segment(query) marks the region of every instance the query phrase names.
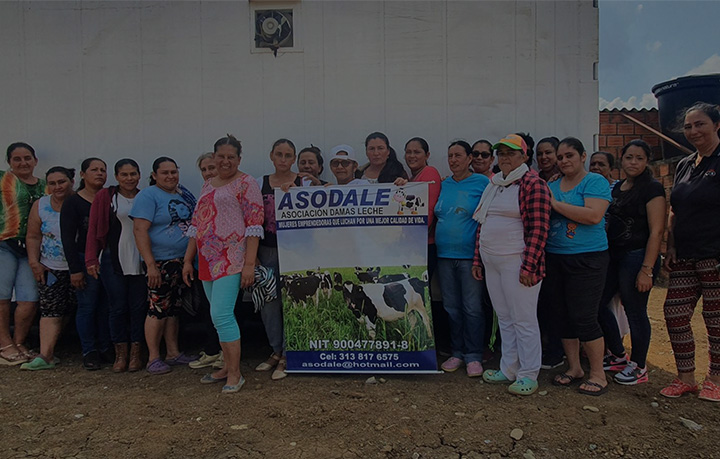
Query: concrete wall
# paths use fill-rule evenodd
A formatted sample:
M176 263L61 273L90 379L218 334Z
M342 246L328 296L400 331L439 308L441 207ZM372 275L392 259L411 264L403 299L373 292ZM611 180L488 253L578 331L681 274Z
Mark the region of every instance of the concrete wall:
M81 159L90 155L104 157L110 165L125 155L138 159L146 176L153 158L163 154L175 157L183 168L183 182L198 189L201 181L194 168L194 159L227 132L237 135L245 145L241 169L256 176L272 171L268 151L275 138L288 137L300 148L313 143L326 151L338 143L350 143L362 154L364 137L373 130L385 131L396 149L401 150L408 138L419 135L430 141L433 163L446 173L446 145L455 138L496 140L508 132L529 131L537 138L548 135L580 137L591 150L598 125L598 86L593 77L593 64L598 60L598 11L590 1L527 2L517 1L300 1L291 3L298 11L295 28L302 52L251 54L250 14L252 5L277 5L271 2L145 1L2 1L0 9L0 143L24 140L36 147L41 158L40 172L55 164L78 166Z

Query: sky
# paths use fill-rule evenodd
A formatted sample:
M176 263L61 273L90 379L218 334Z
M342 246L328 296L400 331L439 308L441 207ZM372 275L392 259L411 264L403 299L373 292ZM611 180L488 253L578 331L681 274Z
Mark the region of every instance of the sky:
M655 0L649 1L599 0L599 108L652 108L658 106L651 90L652 86L679 76L715 73L720 73L720 0L699 1L695 0Z

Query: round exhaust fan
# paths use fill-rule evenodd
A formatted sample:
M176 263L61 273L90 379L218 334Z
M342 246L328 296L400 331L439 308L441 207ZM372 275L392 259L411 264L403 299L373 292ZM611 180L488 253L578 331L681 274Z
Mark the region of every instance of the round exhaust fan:
M255 39L257 47L270 48L274 51L283 46L292 46L292 12L287 13L277 10L262 10L256 12L256 22Z

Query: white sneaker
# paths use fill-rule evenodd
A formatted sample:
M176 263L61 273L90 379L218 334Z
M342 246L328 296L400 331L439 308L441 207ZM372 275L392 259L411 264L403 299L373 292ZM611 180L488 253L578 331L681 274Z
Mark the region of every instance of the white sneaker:
M200 352L200 355L198 359L193 361L188 364L189 368L198 369L210 367L216 362L218 358L222 358L222 352L214 355L209 355L204 352Z

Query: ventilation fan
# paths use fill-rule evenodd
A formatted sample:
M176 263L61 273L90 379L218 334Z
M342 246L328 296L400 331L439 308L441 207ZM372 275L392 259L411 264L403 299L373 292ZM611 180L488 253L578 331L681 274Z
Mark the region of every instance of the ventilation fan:
M293 11L289 9L287 10L255 10L255 40L256 48L268 48L272 50L275 57L279 48L284 47L293 47Z

